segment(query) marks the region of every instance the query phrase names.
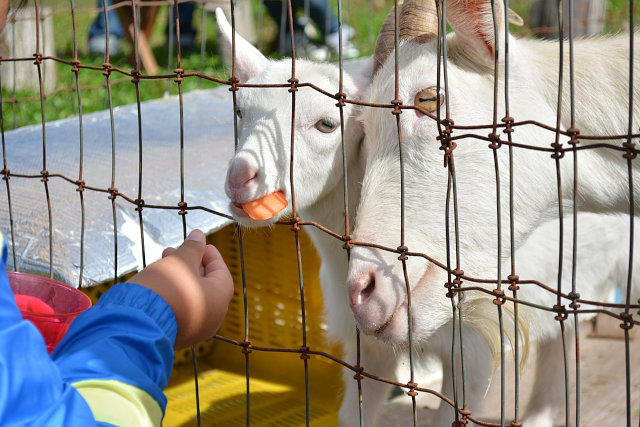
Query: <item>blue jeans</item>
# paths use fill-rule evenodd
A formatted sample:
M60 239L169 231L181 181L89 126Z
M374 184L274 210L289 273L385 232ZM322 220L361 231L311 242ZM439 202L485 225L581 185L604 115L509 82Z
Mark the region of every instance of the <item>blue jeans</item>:
M181 34L190 34L195 35L195 30L192 25L193 13L195 8L195 4L191 2L186 3L181 3L178 5L179 13L179 19ZM121 24L116 10L109 10L108 15L110 36L111 35L122 38L126 35ZM104 36L106 31L105 26L105 16L103 12L100 12L89 28L89 37L100 36ZM98 0L98 7L103 9L103 0ZM108 7L112 5L111 0L106 0Z
M124 30L121 24L116 10L108 10L109 34L121 38L125 36ZM104 36L106 31L105 24L105 16L103 12L100 12L96 18L92 23L89 29L89 37ZM98 7L102 9L103 7L103 0L98 0ZM112 6L111 0L107 0L107 7Z
M292 10L294 17L294 30L302 29L302 25L297 22L295 18L296 11L305 11L305 1L308 1L309 13L309 17L318 28L323 38L328 34L334 33L338 31L338 21L329 5L327 0L291 0ZM285 25L285 35L288 36L289 32L289 24L287 7L287 3L279 0L265 0L264 4L272 18L280 25ZM285 21L281 23L284 8Z

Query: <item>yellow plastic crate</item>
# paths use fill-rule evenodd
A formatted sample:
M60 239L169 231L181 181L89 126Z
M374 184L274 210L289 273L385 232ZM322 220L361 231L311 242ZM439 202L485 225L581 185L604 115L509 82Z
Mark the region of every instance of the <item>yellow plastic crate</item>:
M249 325L249 339L254 346L281 349L299 349L302 345L301 304L294 233L286 226L276 226L270 229L243 230L243 242ZM306 418L305 379L304 363L298 353L254 351L249 354L250 425L259 426L305 426ZM218 340L211 340L197 346L201 419L202 425L244 426L247 421L247 381L245 356L241 347ZM310 425L319 427L335 425L341 395L340 366L324 357L313 356L308 360L309 390L309 413ZM306 234L300 231L302 267L304 281L307 345L312 349L339 356L339 349L329 346L324 339L325 325L322 315L322 298L318 281L319 259ZM164 422L165 426L196 425L196 401L191 351L187 350L177 354L171 381L165 392L169 400ZM238 341L244 341L245 328L240 253L235 227L229 226L207 237L220 250L234 277L235 293L219 335Z

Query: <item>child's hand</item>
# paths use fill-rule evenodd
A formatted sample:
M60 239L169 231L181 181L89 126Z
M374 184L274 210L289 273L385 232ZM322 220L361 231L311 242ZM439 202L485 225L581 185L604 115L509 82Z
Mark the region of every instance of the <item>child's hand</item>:
M162 259L148 266L132 278L130 282L149 288L161 296L171 307L177 320L178 328L174 348L179 349L193 345L215 335L223 320L233 293L233 281L230 273L218 250L212 245L205 245L205 235L199 230L193 230L179 248L165 248Z

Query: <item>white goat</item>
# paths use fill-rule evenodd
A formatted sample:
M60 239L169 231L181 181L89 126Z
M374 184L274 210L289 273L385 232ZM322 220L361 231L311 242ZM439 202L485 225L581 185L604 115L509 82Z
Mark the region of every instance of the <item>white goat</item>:
M239 138L237 150L229 165L225 189L231 201L230 208L235 218L240 224L251 227L266 226L292 214L291 203L275 217L265 221L252 220L240 205L281 190L291 202L290 175L292 96L287 87L240 88L237 95ZM345 229L343 160L339 110L336 106L336 100L309 87L301 87L296 97L294 163L294 186L297 213L302 220L314 221L339 234L343 234ZM346 346L354 346L355 323L349 306L346 283L347 271L347 256L341 241L312 226L304 226L321 258L320 281L325 302L324 306L330 337ZM245 84L286 84L291 77L291 58L271 62L254 47L236 33L236 69L238 77ZM363 134L362 124L356 119L357 108L348 102L344 108L344 140L347 158L349 207L351 225L358 205L363 174L360 151ZM333 95L339 90L339 67L333 64L311 62L299 58L296 62L296 76L301 83L309 82ZM366 59L360 68L343 74L343 90L349 99L358 99L371 80L371 61ZM232 30L221 10L216 10L216 17L225 45L230 49Z
M405 20L400 23L401 40L398 54L400 71L399 98L407 105L416 105L420 110L405 110L400 116L404 165L405 223L404 245L412 252L424 253L444 261L446 255L445 208L449 171L444 168L437 123L423 112L435 113L439 103L443 119L447 97L451 116L459 126L492 123L494 81L493 63L496 46L489 0L447 0L445 16L455 32L447 37L449 93L437 87L437 45L434 34L425 34ZM461 266L467 276L496 279L498 254L496 180L493 153L483 142L464 140L454 150ZM366 168L354 239L394 248L400 245L400 181L398 131L395 118L388 109L372 108L364 112ZM576 126L583 135L610 135L627 133L628 36L575 41L576 87ZM393 345L406 347L408 337L407 299L403 268L396 253L358 246L352 252L348 281L351 307L361 331ZM544 252L545 222L556 217L558 201L555 162L545 152L514 148L515 243L525 255L517 254L516 271L521 279L534 278L553 285L554 270L539 272L541 256L554 268L552 245ZM557 43L510 39L509 62L510 114L518 120L534 120L555 127L557 95L558 47ZM443 393L451 398L453 387L451 360L452 301L445 297L446 272L421 258L409 257L406 272L411 290L413 341L423 349L440 354L444 365ZM581 215L579 225L579 292L584 299L607 300L614 282L619 283L620 264L625 262L628 253L598 225L608 223L624 237L626 219L591 218ZM462 306L467 394L472 412L478 408L494 363L497 328L497 310L489 296L469 291ZM579 198L581 211L627 213L629 196L626 161L618 151L602 149L579 151ZM525 308L521 309L521 328L531 341L544 344L558 339L559 327L552 315ZM551 425L552 407L557 403L557 385L540 377L526 419L536 425ZM509 225L508 153L505 148L497 150L501 178L502 260L508 259ZM386 103L395 98L393 56L383 63L371 86L371 102ZM549 146L556 133L532 125L514 128L513 140L526 145ZM366 425L374 425L377 412L387 394L385 386L363 388ZM572 201L573 163L569 157L560 160L565 214ZM551 307L556 299L546 292L526 284L519 293L519 298ZM388 360L362 362L366 370L382 377L394 375ZM498 26L498 52L504 66L504 31L502 2L495 3ZM455 413L449 405L440 405L433 426L450 425ZM342 406L339 420L346 426L357 414L355 400ZM633 122L640 123L640 84L634 88ZM432 1L402 8L414 15L425 9L436 15ZM562 126L569 127L568 97L565 93L562 114ZM500 72L498 100L504 99L504 72ZM640 191L634 187L636 210L640 205ZM568 91L568 64L566 60L564 89ZM639 55L634 56L634 68L640 72ZM488 131L459 131L485 136ZM503 106L498 109L498 119L505 115ZM460 359L455 368L460 382ZM568 292L566 271L563 292Z
M240 205L280 190L291 200L289 172L290 168L291 96L287 88L251 88L238 90L237 102L239 113L239 141L237 151L230 163L227 175L226 190L234 217L240 224L251 227L265 226L291 214L291 204L278 215L266 221L257 221L250 218ZM302 87L296 101L294 184L297 211L302 220L314 221L340 234L345 230L342 153L339 111L335 100L308 87ZM319 275L329 338L340 343L343 349L342 359L354 364L357 356L354 318L349 306L346 282L348 265L346 254L341 241L313 227L307 226L303 228L308 233L322 261ZM251 84L287 82L291 74L291 60L269 61L256 49L236 33L236 71L241 81ZM360 198L360 187L364 173L360 151L363 134L358 109L347 103L344 113L347 160L350 223L353 227L356 209ZM310 82L332 93L338 92L339 68L333 64L318 64L299 58L296 62L296 75L300 82ZM387 365L394 371L400 362L392 347L381 343L374 338L364 336L361 343L362 360L365 365ZM344 91L350 99L358 99L371 81L372 62L368 59L363 69L343 72ZM357 392L353 385L353 372L344 369L344 378L347 390L343 407L351 407L357 400ZM232 31L222 11L215 12L225 47L230 48ZM365 379L367 390L380 388L389 391L385 384Z

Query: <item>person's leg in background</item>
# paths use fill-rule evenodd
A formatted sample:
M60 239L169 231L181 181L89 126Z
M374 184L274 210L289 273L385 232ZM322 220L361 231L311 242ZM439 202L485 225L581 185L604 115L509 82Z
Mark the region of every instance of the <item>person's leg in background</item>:
M281 54L290 56L292 52L291 45L290 26L288 17L287 2L279 0L265 0L264 4L269 14L276 23L278 27L278 49ZM304 56L316 56L310 55L306 48L311 42L304 33L304 25L296 16L297 8L295 3L292 3L293 13L294 18L293 22L294 34L294 39L296 46L296 54ZM324 54L322 57L317 59L324 59Z
M298 8L302 10L308 9L310 17L318 29L325 45L330 49L332 54L337 55L339 48L339 30L338 20L330 6L327 0L293 0L293 4ZM359 56L359 51L350 41L355 33L354 29L350 26L343 23L342 28L343 56L348 58Z
M193 15L195 8L195 3L192 2L178 3L178 17L180 29L180 39L181 49L186 51L193 50L196 44L196 30L193 26ZM175 28L174 30L173 41L174 45L177 44L177 40L175 36ZM168 41L169 29L170 25L167 25L166 33ZM175 27L175 22L173 24Z
M101 10L89 28L88 37L89 35L89 53L96 54L104 55L106 50L106 39L105 35L106 31L105 16ZM120 48L122 41L125 36L124 30L121 24L116 10L113 9L108 11L109 35L109 45L110 55L116 55L120 53ZM98 0L98 8L103 9L103 0ZM107 7L113 6L110 0L106 0Z

